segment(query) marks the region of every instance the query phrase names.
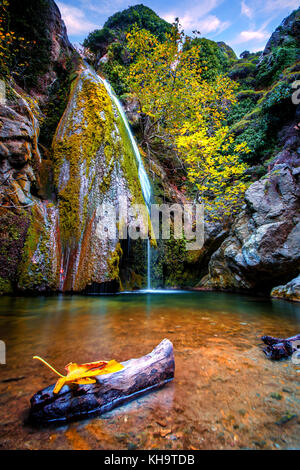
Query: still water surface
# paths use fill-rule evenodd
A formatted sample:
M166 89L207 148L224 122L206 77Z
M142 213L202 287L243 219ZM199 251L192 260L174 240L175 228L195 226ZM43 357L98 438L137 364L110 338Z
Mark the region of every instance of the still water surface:
M222 293L190 292L189 293L129 294L110 296L6 297L0 299L0 339L5 341L7 348L7 365L0 365L0 448L24 449L219 449L264 448L268 449L300 448L300 367L290 361L272 362L266 359L261 349L260 336L264 334L287 337L300 332L300 306L294 303ZM54 382L57 377L39 362L32 360L33 355L42 356L62 372L64 365L72 361L79 363L113 358L120 361L147 354L165 337L170 339L174 345L176 369L174 381L159 390L99 417L58 427L36 429L24 424L28 411L30 397L37 391Z

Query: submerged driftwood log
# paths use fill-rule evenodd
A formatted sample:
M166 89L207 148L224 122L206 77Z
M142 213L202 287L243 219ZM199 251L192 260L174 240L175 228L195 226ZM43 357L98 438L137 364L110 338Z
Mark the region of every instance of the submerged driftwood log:
M270 336L264 336L260 339L268 346L263 350L267 357L274 360L277 360L291 356L298 348L293 344L298 341L300 342L300 334L286 339L282 338L277 338Z
M175 364L172 344L168 339L164 339L150 354L136 359L132 359L122 363L125 368L115 373L95 377L98 383L84 385L64 386L58 395L53 394L54 384L38 392L32 397L29 418L30 422L46 422L75 420L90 414L101 414L110 410L143 394L161 387L174 378Z

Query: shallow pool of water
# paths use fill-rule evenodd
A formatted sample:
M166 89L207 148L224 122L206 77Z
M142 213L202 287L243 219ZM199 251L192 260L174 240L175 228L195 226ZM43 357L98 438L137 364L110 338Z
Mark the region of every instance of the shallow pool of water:
M0 302L0 339L5 341L7 349L7 365L0 365L0 447L16 449L181 449L300 448L300 367L290 361L272 362L266 359L261 348L260 336L264 334L287 337L300 332L300 306L294 303L222 293L199 292L149 294L148 293L105 296L3 297ZM165 337L170 339L174 346L176 369L174 381L161 389L99 417L58 427L36 429L24 424L28 411L30 397L37 391L54 382L57 378L46 367L32 359L32 355L40 355L61 371L68 362L85 362L112 358L121 361L147 354Z

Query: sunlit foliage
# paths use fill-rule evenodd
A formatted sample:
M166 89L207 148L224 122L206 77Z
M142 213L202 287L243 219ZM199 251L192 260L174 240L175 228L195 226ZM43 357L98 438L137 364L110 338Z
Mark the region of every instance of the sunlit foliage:
M178 22L162 44L148 31L134 27L127 37L129 47L135 59L130 65L129 82L131 88L137 96L141 111L149 120L144 137L150 155L152 145L159 140L168 146L173 145L179 153L186 170L190 185L197 190L197 198L203 202L213 218L223 215L231 215L239 209L246 187L244 176L246 165L240 161L243 154L247 154L249 150L245 142L235 145L226 123L226 118L232 104L236 103L235 96L236 84L227 77L218 74L214 80L205 80L206 66L202 67L203 52L199 43L190 48L183 47L184 35L179 31Z

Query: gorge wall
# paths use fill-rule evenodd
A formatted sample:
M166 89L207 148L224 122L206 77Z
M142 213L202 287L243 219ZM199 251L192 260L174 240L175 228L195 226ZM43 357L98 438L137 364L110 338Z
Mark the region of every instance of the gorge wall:
M76 68L70 81L70 93L66 108L57 127L51 146L47 147L40 142L40 129L48 117L39 106L36 98L40 92L46 110L53 97L45 83L60 79L48 70L54 70L57 61L75 54L65 35L65 27L52 0L48 4L50 10L48 31L54 51L46 76L39 77L35 88L25 91L14 81L6 84L6 102L1 107L1 126L0 130L1 148L1 287L2 292L20 291L26 292L69 291L82 291L96 284L115 291L120 289L119 267L122 250L118 239L102 239L97 232L101 217L99 210L101 204L111 204L117 209L120 196L127 202L128 209L134 203L144 204L134 153L123 122L103 83L97 74L76 57ZM60 41L60 51L56 50Z
M20 292L93 291L97 292L144 287L145 249L142 243L125 243L115 239L100 239L98 229L101 218L99 208L102 203L112 204L118 211L119 196L124 197L129 208L135 203L144 203L134 154L123 123L99 76L85 64L70 44L58 9L52 0L34 0L36 10L44 15L37 45L27 53L36 54L40 46L45 57L37 72L28 72L21 81L14 73L6 78L6 102L0 105L0 289L2 293ZM254 54L237 60L232 50L222 42L216 45L225 55L219 63L226 64L226 73L243 85L233 115L238 117L231 123L237 137L243 139L246 134L253 149L249 173L252 183L247 190L243 210L235 220L226 223L205 221L205 243L202 250L187 253L184 241L169 240L158 244L158 249L153 251L153 276L158 279L156 286L183 287L259 292L293 300L299 299L300 243L300 183L300 132L297 125L300 120L300 107L291 103L292 83L299 78L299 10L285 20L272 36L261 56ZM145 166L152 182L155 202L186 202L186 196L177 185L182 175L174 170L170 155L145 160ZM124 97L124 106L138 133L138 109L131 96ZM15 22L15 29L32 40L31 34L22 23ZM287 45L293 51L286 63L279 58L284 56ZM273 70L272 81L267 78L269 70ZM251 108L245 113L245 103ZM164 21L161 27L167 28Z

